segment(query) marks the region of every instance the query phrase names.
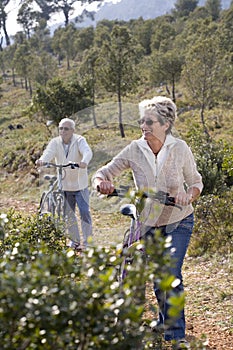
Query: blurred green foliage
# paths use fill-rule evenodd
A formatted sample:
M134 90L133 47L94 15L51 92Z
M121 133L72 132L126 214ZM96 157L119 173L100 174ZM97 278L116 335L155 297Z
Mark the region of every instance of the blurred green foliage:
M157 232L155 238L155 244L148 244L147 254L150 258L145 263L145 255L141 254L142 243L137 244L133 264L126 266L127 276L122 284L119 279L119 270L123 257L121 253L121 246L105 248L99 246L95 247L90 247L81 255L76 255L73 250L67 248L60 232L54 226L48 217L25 217L20 214L10 211L8 215L2 215L0 224L1 230L1 244L0 297L1 301L0 314L1 321L0 328L0 337L1 349L110 349L137 349L139 345L147 349L157 342L159 336L151 332L149 327L151 320L143 319L146 281L153 281L156 277L167 290L171 290L174 277L167 274L168 266L171 262L168 254L163 254L169 243ZM177 316L181 299L172 297L171 302L174 317ZM156 312L156 308L153 304L151 308Z

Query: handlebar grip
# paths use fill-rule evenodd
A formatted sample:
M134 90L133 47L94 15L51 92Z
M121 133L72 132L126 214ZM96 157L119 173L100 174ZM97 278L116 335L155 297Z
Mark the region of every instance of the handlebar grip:
M79 164L77 163L72 163L70 162L68 166L72 167L70 168L72 169L79 168Z
M60 168L71 167L71 169L79 168L79 164L77 163L70 162L66 164L58 164L47 162L43 162L43 164L42 165L46 167L51 167Z
M114 191L112 193L107 195L107 197L118 196L119 196L119 194L117 190L115 188Z
M115 196L119 196L119 194L117 190L115 188L114 190L111 194L107 194L107 198L110 197ZM98 184L96 188L98 193L99 191L100 193L100 188Z

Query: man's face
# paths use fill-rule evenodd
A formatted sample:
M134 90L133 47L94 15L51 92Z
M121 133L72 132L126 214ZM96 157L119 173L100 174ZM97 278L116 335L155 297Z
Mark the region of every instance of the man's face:
M64 122L60 124L59 125L59 134L61 137L64 143L69 143L73 135L74 131L74 129L73 129L71 124L70 123L66 121L67 122Z

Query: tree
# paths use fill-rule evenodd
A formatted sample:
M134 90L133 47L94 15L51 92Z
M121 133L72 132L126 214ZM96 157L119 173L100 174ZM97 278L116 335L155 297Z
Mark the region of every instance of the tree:
M62 11L65 18L65 23L64 21L65 27L67 27L69 23L69 19L70 15L73 11L74 9L73 5L77 2L79 1L77 0L54 0L54 2L55 8L57 12L58 12Z
M122 137L125 137L124 129L122 119L122 96L124 96L130 91L132 92L136 87L139 80L139 76L136 70L136 65L142 52L142 48L134 41L132 36L126 26L115 25L110 36L110 41L105 41L98 60L98 76L101 82L107 91L117 94L118 105L119 109L119 126Z
M165 53L160 51L154 51L151 56L151 60L150 65L151 66L150 73L150 81L154 84L158 85L161 83L166 84L166 88L169 93L170 91L168 87L169 82L172 86L172 91L171 95L174 102L176 101L176 91L175 87L176 83L180 78L182 67L184 62L184 58L178 50L174 49L166 52Z
M57 72L57 68L54 57L46 52L44 51L39 55L34 54L31 64L34 68L31 71L31 78L36 84L40 84L42 86L46 86L49 80L50 80L54 77Z
M169 45L168 44L169 49L171 46L170 44L174 39L176 35L176 32L173 24L170 23L165 20L165 21L160 20L156 26L153 34L151 40L151 46L152 50L155 49L159 50L161 45L165 43L166 41Z
M223 13L220 20L218 29L221 40L221 47L225 50L229 52L233 52L233 38L232 34L233 30L233 2L232 5L228 10Z
M103 46L103 43L107 41L110 42L110 34L114 25L113 22L107 21L102 21L98 23L97 24L95 31L94 40L94 45L100 48L101 47Z
M33 57L29 43L26 40L24 43L18 46L15 52L14 57L14 65L19 76L24 79L24 81L25 89L30 91L30 95L32 95L31 78L31 68L32 68L31 64Z
M194 11L198 4L198 0L177 0L175 4L174 5L175 9L173 11L173 15L174 13L175 17L188 17L190 13Z
M47 24L45 20L41 18L38 24L34 29L33 35L30 38L30 44L33 49L37 54L38 55L43 54L44 52L48 53L52 53L51 44L52 40L49 29L47 28Z
M88 89L90 92L90 94L92 102L93 110L92 108L93 119L93 123L96 128L97 126L97 122L95 112L95 100L96 84L96 80L97 62L99 54L99 49L94 47L90 50L89 49L87 53L84 57L84 59L80 67L79 72L85 83L88 87Z
M221 0L206 0L205 6L209 14L215 22L218 18L219 20L221 9Z
M144 20L141 16L140 18L136 20L132 20L129 22L129 26L132 33L133 32L135 37L144 49L146 55L150 55L151 53L151 43L152 35L154 31L154 20Z
M83 87L81 87L77 81L66 82L59 78L54 78L48 82L46 87L39 86L33 98L33 103L32 108L36 111L41 111L44 116L48 117L54 121L58 125L60 120L65 117L68 117L85 108L90 106L90 101Z
M61 28L56 29L56 31L55 31L51 41L51 46L53 54L53 55L57 56L58 64L60 66L63 59L64 59L65 55L65 54L62 48L61 47L60 42L60 38L62 34L63 28L59 27Z
M67 70L70 70L70 60L75 57L75 56L77 52L77 48L75 44L75 38L77 31L77 30L74 26L74 24L70 24L65 28L58 28L58 29L54 34L54 40L58 42L57 43L59 48L66 58L67 68Z
M99 2L100 4L105 0L43 0L35 0L42 10L42 7L48 11L49 17L51 13L58 12L62 12L65 18L65 19L64 23L65 27L69 25L70 21L70 15L73 13L74 9L74 4L79 2L82 6L86 4L90 4L94 2ZM88 16L89 12L84 9L84 15ZM48 4L45 8L44 3Z
M52 0L35 0L36 3L39 7L41 11L41 18L46 20L46 22L50 19L51 15L55 12L55 7ZM21 0L24 1L26 0Z
M206 124L205 113L205 108L212 108L222 96L224 91L223 87L227 80L232 78L228 76L228 70L230 57L225 52L220 50L219 36L213 34L208 37L208 31L204 31L204 27L202 32L200 29L199 37L193 45L189 46L186 56L184 68L182 74L183 80L195 104L199 105L200 111L200 116L204 131L209 138L210 135Z
M91 50L93 46L94 40L94 28L90 26L91 27L84 28L80 30L77 30L75 42L76 49L80 57L85 50Z
M37 20L38 21L40 14L38 11L34 11L33 9L33 5L31 1L31 0L27 1L29 2L24 2L21 6L18 12L17 21L20 25L21 24L28 39L29 38L30 38L31 31L33 30L36 25Z
M3 76L5 76L7 70L11 69L11 73L13 86L16 86L15 69L15 64L14 60L15 52L17 48L17 44L15 43L7 47L1 52L0 51L1 62L1 66L3 74Z
M7 15L6 8L10 1L11 0L0 0L0 30L2 27L3 33L4 31L5 41L7 46L10 46L10 39L7 31L6 26ZM1 44L2 46L2 43Z

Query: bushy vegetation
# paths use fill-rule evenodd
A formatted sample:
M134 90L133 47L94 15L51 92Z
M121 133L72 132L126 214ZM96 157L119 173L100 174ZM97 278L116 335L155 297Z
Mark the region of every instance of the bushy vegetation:
M204 185L202 195L206 195L211 194L220 195L224 192L231 188L233 184L232 167L233 157L233 147L227 141L211 139L208 137L197 128L191 128L188 133L188 142L194 154L198 169L201 173Z
M139 345L147 349L161 340L159 336L149 330L151 320L143 319L146 281L158 279L163 289L169 292L175 276L170 276L167 269L170 263L170 257L163 252L169 243L157 232L155 239L155 244L148 245L147 253L150 258L145 264L145 255L141 254L142 244L138 244L135 249L134 264L126 266L127 274L123 284L119 280L119 268L123 258L121 254L121 247L91 247L81 255L76 255L73 250L66 248L55 231L52 223L45 218L34 217L25 221L25 217L9 213L8 217L1 215L1 286L0 293L1 303L0 314L1 320L0 331L1 349L109 349L109 345L114 349L137 349ZM171 299L171 313L175 318L183 304L183 296L173 297ZM156 306L150 305L151 309L156 313Z
M196 220L192 241L189 251L190 255L196 256L200 256L205 254L209 255L214 254L219 254L223 256L229 256L232 254L233 238L233 209L232 205L233 193L232 188L227 191L223 192L219 195L210 194L201 197L195 206Z

